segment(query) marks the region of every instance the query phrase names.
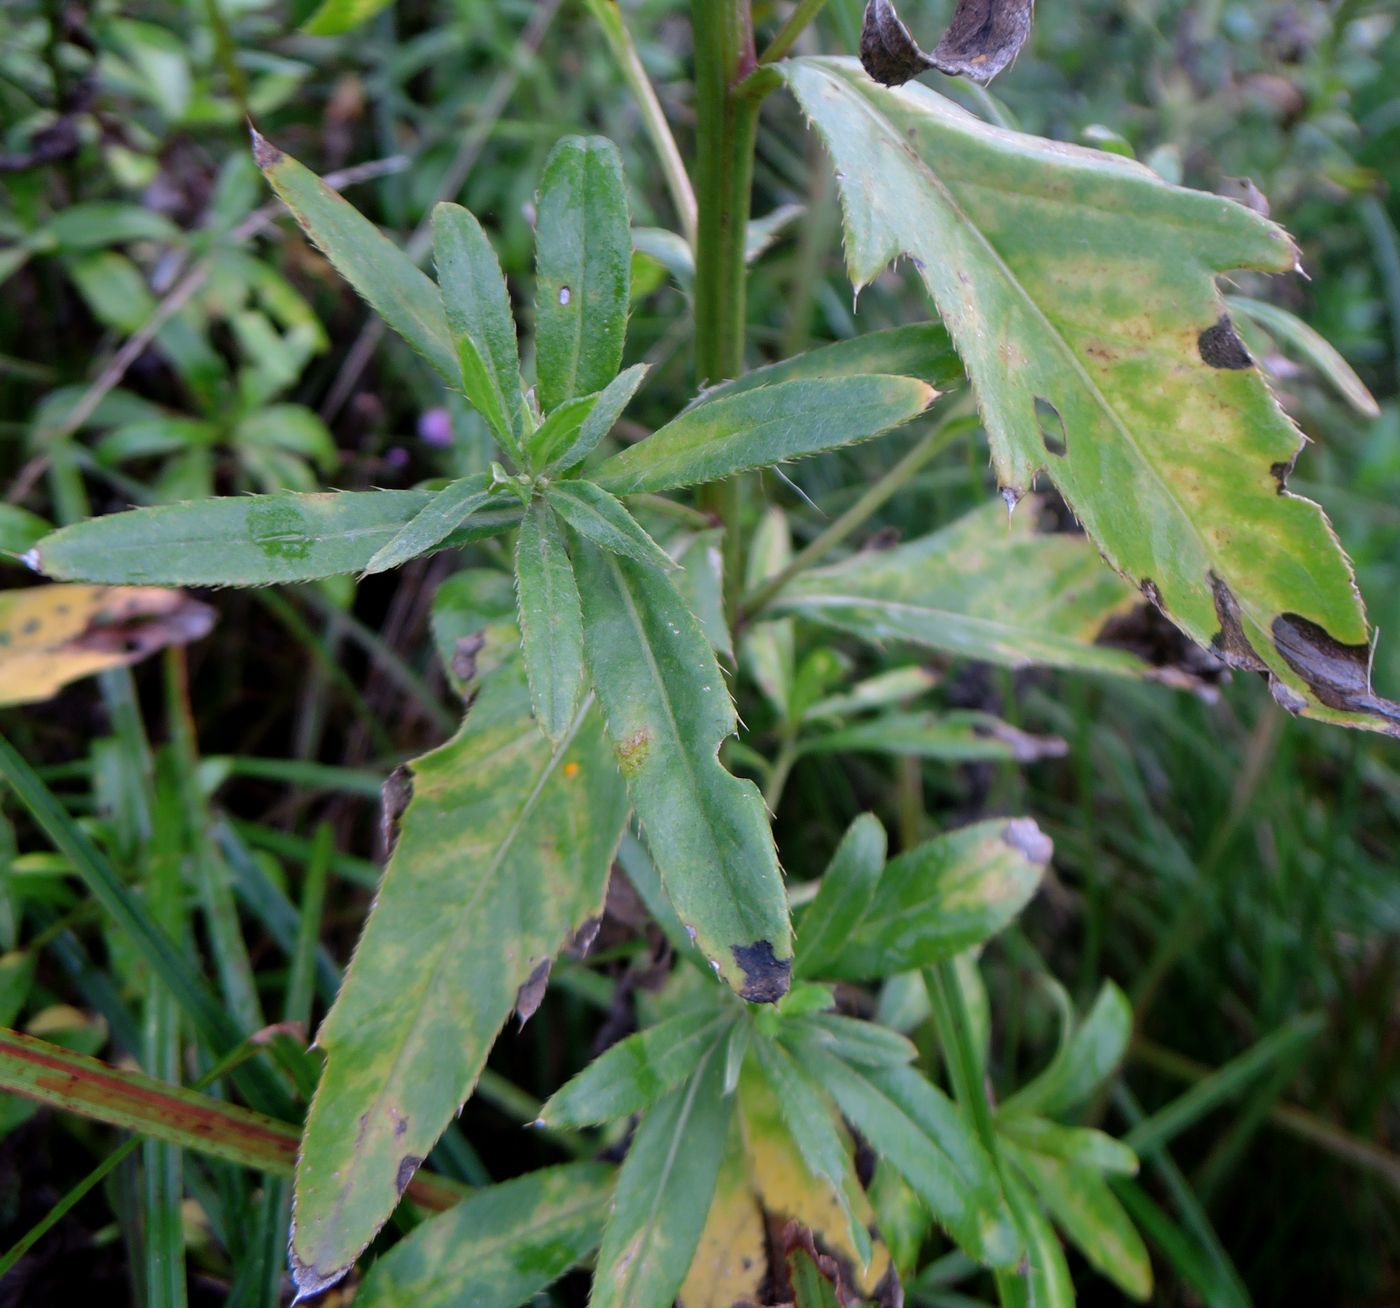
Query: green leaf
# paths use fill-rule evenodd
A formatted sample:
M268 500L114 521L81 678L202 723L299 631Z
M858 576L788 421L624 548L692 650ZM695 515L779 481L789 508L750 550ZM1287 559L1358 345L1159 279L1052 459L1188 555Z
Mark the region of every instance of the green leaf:
M1132 160L1033 138L984 124L924 86L882 89L849 60L801 59L782 65L782 73L831 150L845 204L845 247L852 281L864 286L901 253L910 256L938 307L977 391L999 482L1014 500L1045 470L1107 559L1199 644L1214 647L1230 665L1267 673L1274 695L1290 710L1337 723L1400 734L1400 708L1370 690L1371 635L1348 562L1319 506L1282 489L1302 442L1233 329L1215 278L1236 268L1285 273L1297 265L1297 250L1284 231L1255 212L1220 197L1171 186Z
M590 417L601 397L600 392L568 399L554 409L535 431L527 437L528 463L534 469L545 465L545 451L552 450L564 451L572 445L585 421Z
M433 494L416 491L367 492L231 497L129 511L74 524L41 539L30 557L35 569L57 579L172 586L253 586L300 581L363 571L377 552L433 500ZM461 544L499 532L518 519L518 508L479 513L470 525L442 544Z
M677 565L637 522L620 501L597 485L585 480L550 483L545 492L547 501L574 530L607 551L627 557L645 565L667 571Z
M615 1201L599 1254L588 1308L669 1308L686 1275L700 1237L715 1188L734 1100L722 1092L723 1060L717 1043L705 1054L692 1076L648 1110L630 1145L618 1179Z
M321 4L301 28L304 33L313 36L333 36L347 32L364 23L389 4L392 0L322 0Z
M429 502L385 544L379 548L363 569L365 574L374 574L398 567L418 556L441 546L473 513L487 504L495 494L488 474L477 474L453 482L432 496Z
M1026 1247L1026 1308L1075 1308L1076 1297L1071 1276L1061 1243L1031 1190L1011 1169L1006 1168L1005 1189L1015 1209L1019 1230Z
M1050 841L1029 818L991 820L954 830L909 851L886 864L864 915L849 927L833 953L822 962L820 974L834 978L868 979L891 975L948 958L991 937L1011 922L1038 889L1053 850Z
M355 1296L359 1308L402 1308L406 1305L470 1305L474 1308L513 1308L529 1301L598 1246L612 1195L614 1168L598 1163L574 1163L542 1169L503 1183L485 1187L451 1209L416 1228L374 1264Z
M545 1104L539 1119L550 1127L573 1127L597 1125L644 1111L691 1074L706 1051L711 1050L733 1021L733 1015L708 1008L692 1008L616 1043L557 1091Z
M1003 1148L1017 1167L1029 1178L1057 1224L1091 1264L1130 1297L1144 1302L1152 1291L1152 1266L1143 1240L1102 1176L1093 1168L1069 1163L1006 1143Z
M790 381L698 403L642 441L598 466L593 479L618 495L661 491L724 478L740 472L787 461L864 440L919 416L938 394L929 385L915 379L881 374L828 379Z
M712 648L732 665L734 661L733 643L725 612L724 589L723 528L715 527L691 534L679 543L672 541L671 547L677 568L673 580L686 605L699 622Z
M15 562L41 539L53 530L51 525L43 518L17 505L0 504L0 562Z
M1133 1008L1120 988L1111 981L1105 980L1086 1019L1080 1024L1074 1025L1065 999L1068 1027L1060 1047L1047 1069L1002 1103L1001 1114L1038 1112L1053 1115L1072 1109L1089 1098L1120 1064L1126 1052L1133 1030Z
M997 1117L997 1132L1022 1148L1065 1161L1121 1175L1134 1176L1139 1168L1137 1156L1131 1148L1101 1131L1087 1128L1065 1127L1041 1117L1015 1113Z
M650 364L638 364L622 372L595 396L585 397L594 401L577 426L567 433L560 427L552 429L549 419L531 438L531 455L534 465L549 473L568 471L588 457L612 429L650 370ZM554 412L563 413L568 405Z
M547 413L568 399L602 390L614 379L621 365L629 302L631 237L621 158L614 144L601 137L566 137L557 144L546 162L540 190L536 236L537 283L536 346L540 402Z
M572 737L553 747L531 719L528 689L517 661L488 676L464 727L452 741L410 765L411 799L402 814L399 838L340 994L316 1037L327 1061L305 1130L297 1176L292 1263L300 1291L311 1294L340 1278L394 1209L405 1184L473 1087L493 1041L515 1004L519 989L585 920L600 913L608 872L626 820L627 802L594 713L582 715ZM389 792L391 825L400 799L410 788L401 784Z
M505 448L518 455L521 418L520 370L516 332L507 287L495 252L476 218L465 207L441 202L433 209L432 226L434 253L446 320L462 363L462 378L467 399L482 413Z
M917 378L941 391L957 383L963 376L961 363L943 324L930 322L885 329L819 347L782 361L750 371L704 391L706 401L793 380L825 379L880 374Z
M1126 650L1097 643L1111 620L1132 610L1140 599L1106 567L1085 537L1067 534L1041 535L1034 524L1037 506L1027 504L1008 521L1004 507L994 501L962 517L942 530L891 550L862 552L845 561L798 576L773 602L773 608L832 625L872 641L905 640L962 656L1014 667L1036 664L1124 676L1167 676ZM1179 674L1171 679L1178 685L1187 679Z
M889 1165L901 1173L951 1235L970 1255L995 1267L1012 1263L1018 1254L1017 1243L992 1162L970 1132L952 1102L912 1068L858 1071L806 1040L790 1045L804 1069L830 1093L847 1119Z
M139 241L174 243L180 239L180 230L163 214L142 206L113 201L90 201L72 205L54 215L46 224L45 231L63 253L74 252Z
M754 1002L776 1002L788 988L792 948L784 885L764 804L754 783L731 776L718 761L719 745L737 728L733 703L705 635L665 574L579 540L575 551L590 672L617 756L663 883L682 922L723 979L744 998Z
M742 667L757 684L783 722L791 719L796 664L795 623L790 617L754 623L747 628L741 640ZM791 536L786 514L780 507L772 506L766 510L749 544L745 572L745 591L752 592L769 578L778 574L790 563L792 556Z
M792 1308L842 1308L842 1300L846 1296L839 1291L840 1273L832 1261L820 1254L809 1232L792 1232L786 1248L786 1264L794 1298Z
M384 320L454 388L462 386L461 367L437 287L408 256L312 172L253 131L253 154L265 177L313 242Z
M1024 763L1046 758L1063 757L1067 750L1066 742L1056 737L1036 737L1011 726L993 715L973 710L954 710L916 714L898 711L857 723L800 742L800 755L858 752L869 752L948 761L1011 761Z
M772 1040L759 1037L752 1044L756 1065L769 1083L789 1131L812 1175L829 1187L842 1207L853 1247L857 1250L863 1268L869 1267L872 1255L870 1236L845 1197L852 1186L858 1184L850 1152L839 1128L834 1106L793 1061L787 1051Z
M536 500L525 513L517 539L516 568L519 621L523 653L536 719L547 737L557 744L568 734L584 692L583 634L579 595L561 526L546 503Z
M794 978L803 979L820 974L829 961L838 956L847 937L861 922L873 899L887 853L887 836L877 817L867 813L855 819L843 837L820 881L817 895L801 919L794 959Z
M915 1046L901 1034L874 1023L833 1013L820 1013L802 1017L799 1024L804 1039L810 1039L827 1048L845 1061L859 1067L877 1068L903 1065L912 1062L918 1056Z

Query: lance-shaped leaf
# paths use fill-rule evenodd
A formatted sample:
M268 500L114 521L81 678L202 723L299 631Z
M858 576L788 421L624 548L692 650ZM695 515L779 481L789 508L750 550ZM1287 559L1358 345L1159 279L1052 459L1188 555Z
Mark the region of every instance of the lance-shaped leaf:
M805 1038L787 1042L802 1066L825 1088L854 1127L887 1163L904 1177L950 1234L971 1256L995 1266L1006 1265L1017 1257L1017 1238L1003 1199L994 1166L946 1096L911 1068L858 1071Z
M666 574L576 539L575 562L580 585L588 663L621 769L665 888L682 922L724 980L744 998L754 1002L776 1002L788 989L792 950L785 891L770 826L760 793L752 782L732 777L717 760L721 743L736 730L735 709L707 638Z
M512 1308L531 1299L598 1247L613 1191L614 1169L599 1163L574 1163L542 1169L497 1185L485 1187L444 1214L421 1225L376 1262L354 1297L360 1308L401 1308L405 1305L470 1305L474 1308Z
M453 482L434 495L421 511L376 552L364 568L365 573L372 574L390 570L438 547L475 512L491 500L493 492L488 474L477 474Z
M1052 844L1030 818L1013 818L978 823L949 832L911 850L886 864L866 911L820 968L807 966L825 976L864 979L891 975L946 959L990 937L1010 923L1037 890L1052 853Z
M1038 505L1028 503L1008 521L1004 507L992 501L935 533L889 550L864 552L840 563L798 576L773 602L773 607L847 630L868 640L905 640L957 655L1014 667L1034 664L1115 675L1157 677L1171 684L1192 684L1189 674L1178 668L1156 669L1132 652L1105 643L1117 624L1143 602L1107 568L1084 536L1039 533L1033 518Z
M943 712L910 713L902 712L886 714L801 741L799 754L871 752L948 761L999 761L1030 762L1040 759L1063 757L1067 750L1066 742L1056 737L1037 737L1016 728L990 714L972 710L951 710Z
M1065 1024L1060 1044L1050 1064L1035 1078L1002 1103L999 1115L1039 1112L1053 1114L1063 1112L1085 1101L1113 1072L1124 1058L1133 1030L1133 1008L1123 991L1111 981L1104 981L1085 1021L1075 1025L1067 996L1062 999Z
M787 1126L808 1170L836 1196L844 1215L851 1244L857 1252L860 1272L868 1272L873 1254L870 1235L846 1197L859 1186L847 1140L843 1139L833 1104L778 1043L761 1036L754 1041L754 1063L760 1074L767 1080Z
M1003 1150L1027 1178L1057 1224L1093 1266L1133 1299L1146 1300L1152 1291L1152 1264L1140 1235L1102 1176L1092 1167L1071 1163L1003 1141Z
M637 522L620 501L597 485L586 481L569 481L550 484L546 491L547 501L575 531L610 552L626 556L648 566L669 570L675 566L674 562Z
M736 1116L731 1121L715 1190L704 1227L677 1299L680 1308L733 1308L734 1303L757 1302L768 1270L767 1237L764 1214L750 1185L742 1131Z
M808 1014L796 1020L794 1026L803 1033L802 1038L812 1040L825 1047L845 1061L859 1067L885 1067L900 1066L912 1062L918 1054L916 1048L906 1037L875 1022L862 1020L833 1013Z
M253 131L253 156L267 179L309 237L376 312L454 388L462 384L461 368L437 287L408 256L382 234L378 228L304 166Z
M529 693L519 663L514 661L488 677L463 730L451 742L409 766L410 798L376 902L335 1005L317 1034L326 1066L308 1119L297 1174L292 1261L299 1290L311 1294L340 1278L393 1210L406 1183L473 1086L497 1033L515 1005L518 990L585 920L600 913L610 864L625 822L627 802L594 713L583 713L572 737L553 747L530 717Z
M58 579L171 586L256 586L309 580L364 571L373 557L431 502L434 494L415 490L229 497L127 511L78 523L43 538L27 559L37 570ZM495 534L520 519L518 507L482 512L439 545L457 545Z
M561 525L547 504L537 500L526 511L517 537L516 580L522 649L536 718L549 740L559 743L569 731L584 691L583 633L579 596Z
M567 414L572 405L567 404L556 410L529 439L532 465L550 473L570 470L591 454L612 429L650 370L650 364L638 364L618 375L598 394L581 398L585 405L576 424L554 420Z
M1215 277L1239 267L1286 273L1298 259L1289 236L1265 218L1229 200L1169 185L1134 161L1013 133L983 123L922 86L881 89L851 61L802 59L783 66L785 77L832 151L845 203L845 242L851 279L863 286L900 253L912 256L963 359L978 395L998 478L1012 501L1045 469L1107 559L1199 644L1211 646L1232 666L1267 672L1274 695L1290 711L1348 725L1400 733L1400 708L1370 690L1370 634L1348 562L1320 508L1283 488L1302 439L1273 397L1229 320Z
M521 414L520 374L516 332L507 289L497 257L478 221L467 209L452 203L438 203L432 215L434 253L446 319L461 363L463 386L467 397L482 414L506 448L517 453Z
M873 899L886 858L888 842L884 828L874 814L863 814L852 822L821 878L817 895L802 917L794 961L794 975L800 979L822 974L825 965L839 954L848 935L856 929Z
M997 1131L1003 1137L1024 1148L1057 1159L1121 1175L1132 1176L1138 1172L1138 1157L1130 1147L1099 1130L1088 1128L1066 1127L1037 1116L1018 1113L997 1116Z
M734 1100L723 1093L723 1059L717 1044L703 1056L694 1074L647 1111L631 1143L618 1179L614 1206L602 1241L589 1302L590 1308L669 1308L686 1276L702 1232L723 1156Z
M603 390L619 371L625 338L630 284L631 236L620 154L605 137L566 137L557 144L546 162L541 184L536 233L537 288L536 345L540 401L546 413L571 398Z
M554 1094L541 1110L540 1121L551 1127L597 1125L642 1111L690 1075L703 1057L723 1036L735 1015L706 1008L692 1008L633 1035L612 1046Z
M692 407L642 441L600 464L592 479L618 495L661 491L724 478L739 472L772 465L864 440L918 416L938 393L920 380L883 374L787 381L706 401Z

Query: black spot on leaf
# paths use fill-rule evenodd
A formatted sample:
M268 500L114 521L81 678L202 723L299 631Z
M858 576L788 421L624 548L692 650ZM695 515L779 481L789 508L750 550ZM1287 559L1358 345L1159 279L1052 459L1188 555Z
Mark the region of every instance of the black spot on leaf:
M1064 457L1067 452L1067 440L1063 420L1056 406L1047 399L1037 396L1034 401L1036 419L1045 448L1051 454L1057 457Z
M1296 614L1286 613L1274 618L1272 632L1276 648L1292 670L1307 684L1320 703L1329 708L1379 717L1387 723L1392 734L1400 734L1400 705L1375 694L1371 686L1371 653L1368 644L1348 645L1335 640L1322 626Z
M771 941L760 940L749 946L732 946L732 953L736 963L745 975L745 982L739 993L742 998L752 1003L775 1003L788 991L791 971L791 959L777 959Z
M1293 470L1296 458L1285 462L1276 462L1271 465L1270 471L1277 484L1277 492L1281 495L1287 491L1287 481Z
M1213 368L1231 370L1245 370L1253 366L1253 360L1227 314L1222 314L1215 323L1200 333L1198 340L1198 348L1202 360Z
M1209 577L1220 630L1212 639L1211 645L1216 654L1230 667L1249 671L1266 671L1266 666L1255 651L1244 631L1238 602L1226 583L1212 572Z

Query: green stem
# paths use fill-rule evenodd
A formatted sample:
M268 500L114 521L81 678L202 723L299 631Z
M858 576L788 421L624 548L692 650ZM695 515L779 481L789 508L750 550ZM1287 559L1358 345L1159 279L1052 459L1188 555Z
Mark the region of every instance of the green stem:
M711 384L741 375L744 370L746 271L745 246L761 95L736 95L737 86L756 66L749 0L692 0L696 93L696 187L697 211L695 302L695 369L698 381ZM716 515L725 526L724 548L726 608L732 620L736 616L742 581L742 546L740 530L744 490L741 478L731 478L702 493L701 507Z
M800 0L793 12L758 60L762 64L771 63L784 57L795 43L797 39L825 5L826 0Z

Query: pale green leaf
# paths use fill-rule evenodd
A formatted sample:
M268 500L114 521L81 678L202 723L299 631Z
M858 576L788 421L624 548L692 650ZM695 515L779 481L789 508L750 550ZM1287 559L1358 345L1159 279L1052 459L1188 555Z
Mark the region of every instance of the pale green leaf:
M997 1118L997 1132L1022 1148L1065 1161L1120 1175L1134 1176L1139 1168L1137 1156L1131 1148L1103 1132L1095 1129L1063 1126L1041 1117L1012 1112Z
M1149 1298L1153 1284L1151 1261L1141 1237L1102 1176L1093 1168L1069 1163L1004 1142L1003 1149L1031 1183L1057 1225L1097 1271L1109 1278L1128 1296L1143 1302Z
M536 234L537 288L536 311L536 347L540 402L547 413L568 399L602 390L614 379L620 367L626 331L632 246L621 159L615 146L603 137L565 137L551 152L541 181Z
M732 664L734 660L733 643L725 611L723 542L725 529L716 527L692 533L679 544L673 541L670 548L677 567L673 579L687 606L699 622L713 649Z
M297 1175L292 1259L298 1287L309 1294L338 1280L392 1212L408 1180L470 1091L521 987L585 920L600 913L609 870L626 819L627 801L594 712L582 715L572 737L553 747L531 719L528 688L517 660L488 677L463 728L448 744L410 765L408 783L389 788L391 830L404 796L411 793L393 855L338 998L316 1037L326 1065L305 1129Z
M349 31L365 22L393 1L391 0L322 0L321 4L303 25L302 31L311 36L335 36Z
M531 439L531 452L535 465L548 472L568 471L589 456L610 432L646 377L651 365L638 364L622 372L594 397L594 402L567 441L560 430L546 432L547 422Z
M454 388L462 385L460 363L436 285L406 255L346 201L309 170L254 132L253 155L273 188L314 243L382 318Z
M354 1296L358 1308L512 1308L527 1302L597 1247L608 1214L615 1169L599 1163L573 1163L538 1170L504 1183L485 1187L445 1212L420 1225L375 1263Z
M756 1002L776 1002L788 988L792 949L784 886L766 810L755 784L729 775L716 757L721 744L736 728L736 715L723 676L702 630L665 574L577 539L575 551L590 671L623 775L663 883L679 917L721 977L743 997Z
M1026 1247L1026 1273L1024 1305L1028 1308L1075 1308L1076 1297L1073 1283L1062 1246L1052 1226L1030 1188L1012 1169L1006 1167L1004 1179L1006 1191L1014 1206L1020 1233Z
M1038 888L1052 853L1051 842L1028 817L987 821L953 830L902 854L886 864L863 916L849 927L835 950L816 970L828 977L867 979L891 975L946 959L992 936L1011 923Z
M800 575L776 598L772 607L847 630L868 640L905 640L960 656L1016 667L1034 664L1126 676L1160 676L1182 682L1187 678L1157 671L1129 651L1098 642L1111 620L1132 610L1141 600L1107 568L1085 537L1067 534L1041 535L1034 524L1036 505L1026 504L1008 521L1004 506L991 502L933 534L889 550L864 552L837 564Z
M912 1062L918 1054L915 1046L901 1034L872 1022L849 1017L836 1013L818 1013L805 1016L799 1020L804 1039L810 1038L854 1066L872 1068L898 1066Z
M655 1104L646 1114L631 1143L618 1179L615 1203L602 1241L589 1302L590 1308L669 1308L686 1276L700 1238L715 1189L734 1100L722 1092L723 1059L717 1044L705 1053L692 1076Z
M524 658L536 719L547 737L556 743L566 738L584 692L583 634L579 595L561 526L546 503L536 500L525 513L517 538L516 569L519 622Z
M625 556L650 567L669 570L675 567L674 561L645 531L621 502L600 487L588 481L552 482L546 489L546 498L555 511L578 533L609 552Z
M462 362L462 379L467 398L480 411L506 448L517 454L522 408L518 348L508 292L495 252L475 216L457 204L439 203L432 213L433 247L444 313Z
M780 618L751 624L741 640L742 666L757 684L783 721L789 720L796 664L795 625L791 618ZM789 564L792 555L791 538L786 515L781 508L772 505L763 515L747 550L745 587L750 593Z
M488 474L476 474L453 482L439 492L389 541L378 550L365 566L365 574L374 574L396 568L418 556L437 548L475 512L488 504L494 494Z
M373 557L433 500L432 493L415 491L366 492L229 497L129 511L78 523L43 538L31 554L34 568L57 579L174 586L254 586L307 580L364 571ZM482 512L442 545L458 544L495 534L519 519L519 509Z
M917 379L884 375L789 381L698 403L642 441L599 465L592 479L618 495L661 491L724 478L739 472L788 461L863 440L917 417L938 393Z
M855 819L844 835L820 881L817 895L801 918L794 960L794 977L805 978L822 974L822 969L839 954L848 936L857 928L871 904L886 859L887 835L877 817L867 813Z
M1046 1069L1002 1104L1001 1113L1037 1112L1051 1114L1062 1113L1084 1102L1114 1071L1124 1058L1133 1030L1133 1010L1126 996L1114 982L1104 981L1085 1021L1076 1025L1068 1011L1068 999L1064 1000L1068 1028L1054 1058Z
M1346 557L1319 507L1282 489L1302 442L1231 326L1215 277L1240 267L1287 273L1298 261L1293 241L1267 218L1221 197L1171 186L1134 161L985 125L925 86L879 87L850 59L799 59L780 68L832 155L845 203L845 249L853 282L866 285L893 259L907 253L922 277L974 383L999 482L1013 499L1047 471L1094 543L1186 633L1234 666L1267 673L1276 698L1292 712L1400 735L1400 707L1375 695L1370 686L1371 635Z
M1038 737L1022 731L992 715L974 710L952 710L917 714L897 712L862 721L800 742L800 755L858 752L868 752L957 762L988 761L1032 762L1039 759L1063 757L1068 745L1058 737Z
M733 1014L718 1012L711 1008L695 1007L630 1036L609 1048L554 1094L541 1110L540 1121L552 1127L575 1127L603 1124L644 1110L687 1078L696 1068L704 1054L713 1048L733 1019Z

